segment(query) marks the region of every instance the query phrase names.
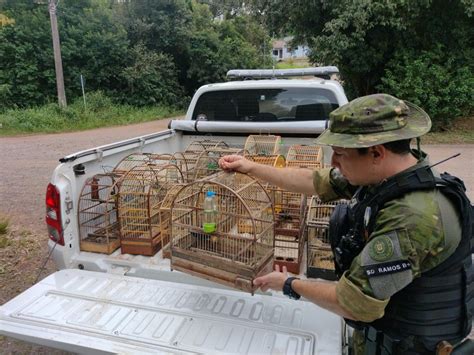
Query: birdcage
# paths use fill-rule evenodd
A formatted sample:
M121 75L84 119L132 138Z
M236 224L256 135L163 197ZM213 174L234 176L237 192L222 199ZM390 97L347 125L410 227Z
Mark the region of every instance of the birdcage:
M185 182L192 182L194 175L194 169L195 165L200 153L192 152L175 152L172 156L170 163L175 164L179 168L182 173Z
M244 147L244 149L248 155L275 155L280 154L280 147L282 143L280 136L272 135L249 135L246 140Z
M179 183L173 185L169 188L167 193L161 204L160 209L160 229L162 245L162 254L163 258L170 258L170 245L169 247L171 228L171 206L177 194L185 185L185 183Z
M120 246L119 231L119 226L117 218L117 199L118 195L117 180L117 176L112 173L107 174L98 174L86 180L81 190L78 206L78 215L80 242L80 250L85 251L110 254Z
M270 191L276 196L272 199L277 202L274 206L275 214L275 251L274 264L281 266L286 266L288 271L299 275L304 249L305 214L307 209L306 195L287 191L277 188Z
M189 184L180 190L174 199L171 209L172 222L171 227L171 269L179 270L249 292L254 292L253 278L271 271L274 246L274 218L270 197L260 183L246 174L222 172ZM214 223L210 223L211 229L205 223L210 213L204 209L206 194L214 194L216 210L212 213Z
M329 220L336 206L343 203L348 203L348 200L339 200L331 202L323 202L316 196L312 196L308 210L306 223L308 244L307 249L307 277L320 278L330 280L335 280L336 276L334 270L334 261L329 238Z
M288 152L286 156L286 165L289 167L297 167L304 168L319 169L323 167L323 151L322 147L314 145L313 146L303 145L293 145L289 147Z
M278 155L274 154L272 155L245 155L245 157L249 160L262 164L280 168L286 166L286 164L285 157L282 155Z
M202 140L198 141L195 141L191 142L185 150L185 152L192 153L190 152L197 153L201 153L201 152L213 149L219 148L223 149L228 148L228 146L225 142L221 141L207 140Z
M121 178L118 205L118 213L120 224L120 240L122 253L146 255L151 256L155 254L162 246L160 231L160 215L159 211L161 204L170 188L175 184L183 182L182 173L176 165L172 164L162 165L147 164L134 167Z
M133 168L150 162L150 154L148 153L133 153L125 157L114 167L113 171L115 174L122 175L124 174Z
M172 162L173 156L172 154L162 153L150 153L149 156L149 162L150 164L159 165L174 164L173 160Z
M219 172L220 170L218 162L221 157L225 155L239 154L243 154L243 150L238 148L211 148L211 149L201 152L198 157L196 161L192 170L192 179L187 182L191 182Z

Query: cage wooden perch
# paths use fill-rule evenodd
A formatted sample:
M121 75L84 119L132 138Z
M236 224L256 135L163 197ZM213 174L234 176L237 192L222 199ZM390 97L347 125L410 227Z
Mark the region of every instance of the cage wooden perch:
M171 206L171 268L250 292L254 292L253 279L259 275L271 271L272 265L274 242L274 219L271 201L268 194L259 182L247 175L238 173L226 173L222 172L204 179L188 184L177 193ZM217 205L215 232L205 233L203 229L203 219L204 213L203 206L205 195L209 191L214 191Z

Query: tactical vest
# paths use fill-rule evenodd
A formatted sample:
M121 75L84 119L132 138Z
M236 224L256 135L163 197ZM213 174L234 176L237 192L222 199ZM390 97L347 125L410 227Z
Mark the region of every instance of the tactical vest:
M402 339L408 336L416 336L428 350L434 350L440 339L456 343L469 334L471 330L471 319L474 312L474 281L471 254L474 250L473 207L465 193L465 186L461 180L446 173L442 174L441 178L435 177L430 168L422 167L407 173L398 175L385 181L374 191L368 192L367 188L361 188L355 193L356 203L350 208L343 206L337 208L330 221L330 238L335 258L336 270L339 277L349 268L352 261L360 252L365 244L365 240L373 230L377 212L389 201L398 198L407 193L414 191L438 189L450 200L461 215L462 227L462 238L454 253L434 269L424 273L403 289L392 296L387 306L383 317L369 324L347 320L350 325L361 330L370 326L394 338Z

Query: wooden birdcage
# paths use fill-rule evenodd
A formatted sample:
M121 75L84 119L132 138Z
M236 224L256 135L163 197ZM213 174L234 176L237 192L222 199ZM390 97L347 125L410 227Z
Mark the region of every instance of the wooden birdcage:
M239 154L243 153L242 149L236 148L214 148L207 150L200 153L196 161L192 170L192 179L187 182L195 181L218 172L221 171L218 162L221 157L225 155Z
M286 165L285 157L282 155L246 155L245 157L249 160L262 164L280 168L285 167Z
M163 258L170 258L170 247L169 245L171 233L171 207L174 200L177 194L185 185L185 183L178 183L180 184L175 184L170 187L160 207L160 229L162 244L162 254Z
M271 201L268 194L259 182L245 174L222 172L189 184L180 190L174 199L171 209L172 222L171 227L171 268L175 269L243 290L251 292L255 290L253 278L271 271L274 246L274 219ZM217 208L215 216L215 231L211 233L204 232L204 200L207 191L214 191Z
M178 167L182 172L185 182L191 182L194 180L195 170L195 166L199 156L203 152L177 152L174 153L170 162Z
M78 205L78 215L80 242L80 250L86 251L110 254L120 246L119 231L119 226L117 218L117 199L118 195L117 180L117 176L112 173L107 174L98 174L86 180L81 190Z
M248 155L276 155L280 154L281 138L280 136L272 135L249 135L245 142L244 149Z
M207 140L203 140L199 141L195 141L191 142L185 150L185 152L192 153L190 152L197 153L201 153L201 152L213 149L219 148L223 149L228 148L228 146L225 142L221 141Z
M164 153L165 154L158 154L153 153L149 154L149 162L150 164L159 165L173 164L175 162L172 162L173 156L172 154L168 154Z
M286 156L286 165L289 167L297 167L304 168L319 169L323 167L323 151L322 147L318 146L296 145L291 145Z
M307 277L320 278L330 280L335 280L336 276L334 270L334 261L329 238L329 220L336 206L343 203L348 203L348 200L339 200L331 202L327 202L323 203L317 196L312 196L307 215L307 219L306 223L308 244L307 247Z
M162 246L160 231L160 215L159 211L162 203L169 189L175 184L183 182L183 177L181 172L175 164L160 165L148 164L134 167L121 178L118 205L118 213L120 224L120 240L122 253L145 255L151 256L155 254Z
M276 188L271 192L275 195L274 199L275 203L274 207L275 213L275 253L274 264L281 266L286 266L288 271L299 275L304 248L305 215L307 208L306 195L299 193L291 192Z
M125 157L114 167L113 171L115 174L122 175L124 174L133 168L150 162L150 154L148 153L133 153Z

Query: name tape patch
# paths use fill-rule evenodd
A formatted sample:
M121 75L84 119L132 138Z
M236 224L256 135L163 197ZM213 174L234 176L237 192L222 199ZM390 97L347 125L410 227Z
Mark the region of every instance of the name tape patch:
M367 276L370 277L384 275L401 272L407 270L411 269L411 265L409 261L405 260L398 260L384 263L369 265L364 266L364 270Z

